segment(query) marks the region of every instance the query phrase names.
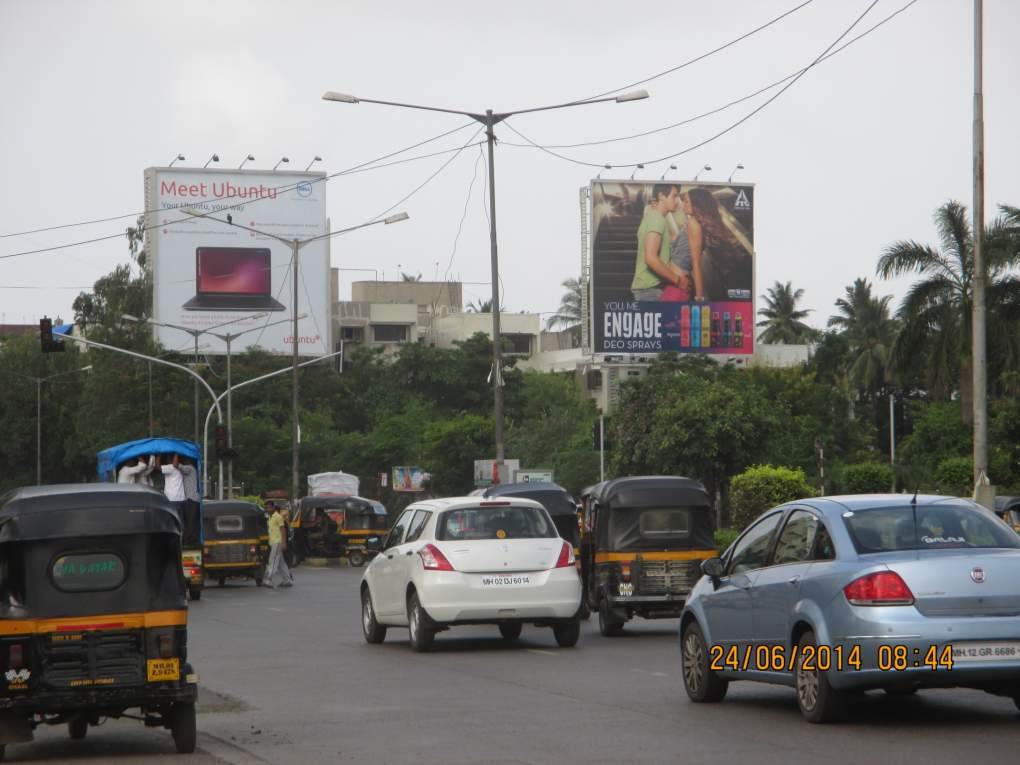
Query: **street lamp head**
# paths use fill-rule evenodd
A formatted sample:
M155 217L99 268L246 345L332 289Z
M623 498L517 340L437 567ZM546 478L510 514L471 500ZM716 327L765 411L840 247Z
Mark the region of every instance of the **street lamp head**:
M169 164L169 167L172 167L176 161L182 161L186 160L184 155L179 153L174 159L173 158Z
M630 178L630 180L634 180L634 178L638 169L644 169L644 165L642 164L637 164Z
M306 173L315 162L321 162L322 160L321 156L315 155L311 161L308 164L305 169Z
M322 98L323 100L347 103L359 103L359 99L351 95L332 91L328 91L323 94Z
M217 162L217 164L220 160L219 155L214 153L211 156L203 166L205 168L212 162Z
M664 172L660 178L660 181L665 179L665 178L669 171L673 170L673 171L677 170L677 166L672 164L671 165L670 164L665 172L664 170Z
M736 167L734 168L726 182L730 182L737 171L744 169L743 163L737 163Z
M638 90L616 96L614 100L618 103L622 103L650 98L648 92L643 89Z
M254 161L255 157L251 154L247 154L247 155L244 160L243 159L241 163L238 168L238 169L242 169L243 168L245 163L249 161Z
M289 158L285 156L283 156L276 164L273 168L274 171L278 168L281 163L289 163Z
M705 171L711 171L712 169L710 164L706 164L694 175L694 181L697 181L701 173Z
M405 212L400 212L400 213L393 215L383 219L383 223L387 225L394 223L403 221L409 219L410 216Z

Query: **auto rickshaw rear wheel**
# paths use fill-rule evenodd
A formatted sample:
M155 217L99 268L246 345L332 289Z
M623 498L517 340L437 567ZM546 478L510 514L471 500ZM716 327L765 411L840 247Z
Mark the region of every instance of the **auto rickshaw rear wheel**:
M607 637L611 637L620 635L623 629L624 623L613 616L607 599L604 596L600 601L598 610L599 616L599 628L602 635Z
M201 599L202 591L202 587L194 585L190 585L188 588L188 592L190 600L197 601Z
M350 552L348 559L351 567L362 567L365 563L365 556L363 552L359 550L355 550Z
M171 710L170 728L177 752L181 754L193 753L196 747L197 738L196 712L194 703L188 702L175 703Z
M68 721L68 730L70 738L74 740L81 740L86 737L88 730L88 721L83 717L78 716Z
M225 585L225 576L221 576L217 578L218 586L220 587L224 587Z
M510 642L515 641L520 637L522 630L522 624L518 622L506 622L498 625L500 633L503 639Z

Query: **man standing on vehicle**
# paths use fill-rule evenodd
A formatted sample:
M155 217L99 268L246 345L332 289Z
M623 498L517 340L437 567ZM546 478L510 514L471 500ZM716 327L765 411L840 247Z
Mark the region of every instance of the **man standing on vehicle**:
M175 452L171 457L169 464L160 465L164 478L164 492L168 499L174 506L179 520L183 526L185 520L184 515L184 506L187 498L184 481L184 475L180 469L180 457Z
M280 586L293 586L293 578L283 554L286 546L285 533L285 521L278 507L274 504L271 508L271 513L268 523L270 551L268 564L266 569L265 578L266 586L274 589L277 585L275 580L278 573L282 581Z
M184 488L186 500L183 506L182 527L182 542L185 547L195 546L198 542L199 509L201 499L198 493L198 479L196 466L183 457L178 467L183 477Z

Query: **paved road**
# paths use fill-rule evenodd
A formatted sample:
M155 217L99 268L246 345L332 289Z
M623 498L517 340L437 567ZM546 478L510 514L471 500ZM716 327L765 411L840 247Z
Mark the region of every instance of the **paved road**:
M167 733L122 720L91 731L86 742L69 742L62 729L41 734L36 744L9 748L10 759L52 763L83 759L88 762L288 763L486 763L753 762L757 765L800 763L943 763L1013 761L1020 732L1020 715L1011 701L969 691L931 691L902 701L870 693L856 709L852 723L815 727L801 721L791 690L737 682L722 705L690 705L681 686L675 621L629 623L625 636L608 640L598 635L594 620L586 625L576 649L557 649L549 629L526 628L517 645L505 646L494 627L460 628L439 635L434 653L419 655L409 650L405 630L392 630L383 646L368 646L361 640L357 591L359 570L301 568L296 588L273 591L240 584L209 590L191 610L191 656L201 676L200 755L177 758Z

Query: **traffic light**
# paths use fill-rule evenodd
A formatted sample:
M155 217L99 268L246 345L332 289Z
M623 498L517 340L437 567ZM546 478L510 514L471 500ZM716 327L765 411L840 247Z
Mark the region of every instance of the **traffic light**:
M52 320L46 317L39 320L39 325L41 349L43 353L58 352L62 352L65 350L63 342L55 340L52 329Z
M217 453L221 454L227 450L227 436L226 427L223 425L217 425L215 428L214 442Z

